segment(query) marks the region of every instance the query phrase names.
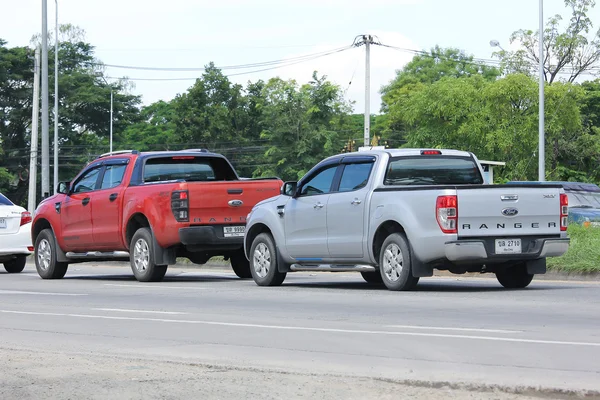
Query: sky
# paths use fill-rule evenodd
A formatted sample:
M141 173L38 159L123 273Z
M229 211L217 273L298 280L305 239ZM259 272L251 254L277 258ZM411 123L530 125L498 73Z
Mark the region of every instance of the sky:
M59 24L70 23L86 30L86 41L95 46L97 58L109 65L172 68L200 68L212 61L217 66L230 66L284 59L323 52L351 45L357 35L374 34L382 44L412 50L428 50L435 46L458 48L477 58L492 59L491 40L498 40L503 48L510 49L509 36L518 29L536 30L539 25L539 0L372 0L366 1L344 0L223 0L217 1L195 0L57 0ZM340 86L358 114L365 111L365 46L277 69L231 76L230 81L244 85L277 76L286 79L294 79L300 84L310 81L314 70ZM0 37L8 42L8 46L28 46L33 35L42 31L42 0L0 0ZM170 100L190 87L201 72L132 70L108 67L105 75L116 78L126 76L133 79L191 78L177 81L153 81L136 80L132 93L141 95L144 105L160 100ZM378 46L371 46L371 113L378 113L381 105L380 88L391 81L397 73L415 55L410 52ZM571 13L562 0L544 0L544 20L558 13L567 21ZM55 1L48 0L48 28L54 30ZM597 30L600 25L600 6L588 12ZM247 69L223 70L225 74L253 71Z

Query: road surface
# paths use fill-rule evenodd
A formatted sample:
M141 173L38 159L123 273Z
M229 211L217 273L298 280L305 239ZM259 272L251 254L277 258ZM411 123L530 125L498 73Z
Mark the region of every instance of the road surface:
M280 288L257 287L252 280L239 280L228 269L171 268L162 283L138 283L127 267L75 264L61 281L41 280L30 264L22 274L0 274L0 398L251 398L398 398L399 393L412 398L484 398L505 399L589 393L596 397L600 388L600 283L536 281L526 290L504 290L495 279L452 277L425 278L414 292L389 292L382 287L366 284L357 273L292 273Z

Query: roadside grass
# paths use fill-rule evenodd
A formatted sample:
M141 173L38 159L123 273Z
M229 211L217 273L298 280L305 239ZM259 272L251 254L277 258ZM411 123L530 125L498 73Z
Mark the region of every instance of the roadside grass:
M600 272L600 227L590 227L586 228L582 226L573 224L568 226L568 234L571 240L569 248L566 254L560 257L552 257L547 259L547 265L549 270L570 273L596 273Z

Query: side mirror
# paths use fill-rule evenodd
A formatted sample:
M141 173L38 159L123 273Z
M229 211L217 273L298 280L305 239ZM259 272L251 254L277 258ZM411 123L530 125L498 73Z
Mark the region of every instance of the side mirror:
M70 182L59 182L57 188L57 193L64 194L68 194L70 190Z
M286 181L282 186L280 192L281 195L292 196L293 198L296 194L297 188L297 182L295 181Z

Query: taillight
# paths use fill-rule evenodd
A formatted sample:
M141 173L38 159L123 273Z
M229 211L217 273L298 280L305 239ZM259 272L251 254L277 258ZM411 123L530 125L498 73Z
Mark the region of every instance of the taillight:
M20 226L22 226L28 223L31 223L32 221L32 216L30 212L26 211L24 212L22 212L21 215Z
M173 191L171 197L171 206L172 212L175 218L179 222L189 222L189 206L188 191Z
M421 150L420 154L423 155L440 155L443 153L439 150Z
M438 196L436 203L436 216L438 224L443 232L449 234L457 234L458 205L457 196L455 195L450 195L448 196Z
M561 231L565 231L567 230L568 222L568 198L567 194L560 194L560 229Z

